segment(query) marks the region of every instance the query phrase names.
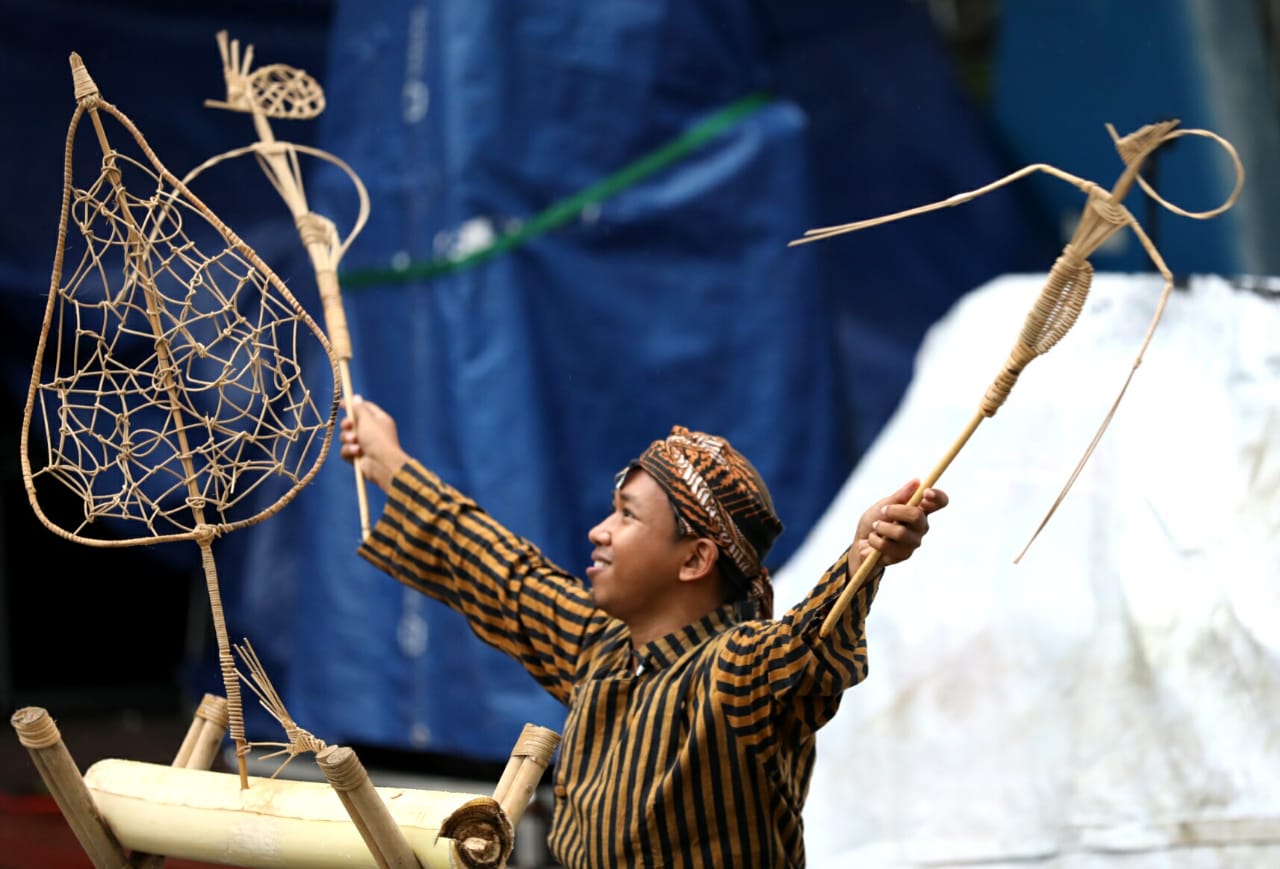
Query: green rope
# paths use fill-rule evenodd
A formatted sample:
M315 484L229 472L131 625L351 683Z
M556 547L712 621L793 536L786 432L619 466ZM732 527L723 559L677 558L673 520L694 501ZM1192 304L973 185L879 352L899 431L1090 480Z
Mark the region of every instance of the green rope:
M342 274L341 283L345 289L429 279L477 265L524 244L533 238L576 219L587 206L601 202L634 185L645 178L673 164L722 132L770 102L771 97L758 91L741 98L717 111L674 139L579 192L550 206L521 225L518 229L498 236L488 245L456 259L436 259L397 269L364 269Z

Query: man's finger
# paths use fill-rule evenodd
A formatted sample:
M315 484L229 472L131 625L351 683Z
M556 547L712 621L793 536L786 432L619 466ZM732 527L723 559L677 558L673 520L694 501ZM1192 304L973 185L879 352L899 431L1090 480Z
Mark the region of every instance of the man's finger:
M901 486L899 490L892 496L895 503L906 504L914 494L920 484L919 478L913 478Z

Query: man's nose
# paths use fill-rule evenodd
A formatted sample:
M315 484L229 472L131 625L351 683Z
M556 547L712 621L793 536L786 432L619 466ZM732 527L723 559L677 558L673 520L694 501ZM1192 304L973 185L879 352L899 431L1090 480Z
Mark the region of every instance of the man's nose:
M609 536L609 529L608 531L609 520L605 519L595 525L588 533L588 538L593 544L602 545L608 542Z

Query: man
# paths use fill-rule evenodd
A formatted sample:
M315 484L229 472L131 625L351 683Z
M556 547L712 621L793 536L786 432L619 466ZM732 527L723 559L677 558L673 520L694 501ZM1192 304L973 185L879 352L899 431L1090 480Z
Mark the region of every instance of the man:
M799 604L774 621L765 555L782 529L766 486L750 462L723 439L677 427L617 474L613 511L588 533L592 549L587 585L545 559L533 544L502 527L473 502L409 456L400 445L394 420L375 404L356 398L341 425L341 455L388 494L387 506L359 553L393 577L463 613L480 639L516 658L545 689L569 707L554 777L555 809L548 840L553 855L566 867L702 867L708 869L804 866L802 811L815 759L815 733L835 715L843 692L867 675L864 621L883 569L912 555L928 529L928 514L948 505L944 491L927 489L918 506L906 506L919 483L913 480L863 513L852 544ZM818 631L849 576L872 549L880 551L877 573L868 579L825 640Z

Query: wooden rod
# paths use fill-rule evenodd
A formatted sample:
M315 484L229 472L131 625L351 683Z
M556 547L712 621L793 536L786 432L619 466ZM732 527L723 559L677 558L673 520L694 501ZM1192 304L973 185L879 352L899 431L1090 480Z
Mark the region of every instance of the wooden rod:
M539 783L559 744L561 738L558 732L531 724L526 724L495 790L494 797L508 817L512 827L516 827L535 794Z
M849 581L825 619L820 629L820 637L827 637L848 606L852 598L862 586L879 560L881 552L873 549L863 560L858 569ZM909 507L917 505L922 498L925 490L934 485L986 416L981 411L974 416L943 458L920 484L908 502Z
M419 869L420 864L412 848L374 787L365 769L352 749L341 746L327 746L315 755L317 763L341 800L381 869Z
M38 707L24 707L13 714L11 721L22 745L26 747L43 780L84 851L97 869L119 869L131 865L125 851L104 820L62 738L56 724L45 709Z

